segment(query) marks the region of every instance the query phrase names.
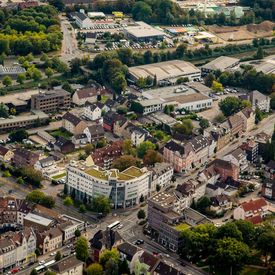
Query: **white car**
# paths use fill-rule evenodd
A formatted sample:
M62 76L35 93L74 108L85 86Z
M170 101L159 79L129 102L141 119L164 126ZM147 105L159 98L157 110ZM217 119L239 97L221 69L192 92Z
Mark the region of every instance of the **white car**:
M55 256L56 254L56 252L52 252L51 254L50 252L50 256Z

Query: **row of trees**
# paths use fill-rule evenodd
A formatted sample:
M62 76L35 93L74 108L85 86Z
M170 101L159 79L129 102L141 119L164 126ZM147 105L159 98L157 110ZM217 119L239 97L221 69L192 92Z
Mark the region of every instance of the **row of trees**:
M53 197L48 195L45 195L42 191L36 190L35 190L31 192L26 196L26 200L29 202L30 202L42 205L48 208L53 208L55 205L55 201Z
M196 261L205 261L205 265L210 265L211 269L224 274L237 274L245 264L258 264L261 260L261 256L264 256L266 264L273 261L275 256L275 231L274 227L268 224L264 224L260 226L255 226L250 222L239 220L240 221L230 222L225 224L218 228L211 224L200 225L191 229L187 229L182 232L183 247L181 251L181 255L189 260Z

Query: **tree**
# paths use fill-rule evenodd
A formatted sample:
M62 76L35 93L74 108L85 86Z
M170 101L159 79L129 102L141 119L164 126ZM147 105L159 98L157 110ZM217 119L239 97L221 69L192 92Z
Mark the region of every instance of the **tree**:
M26 79L26 74L24 73L20 73L22 74L18 74L17 79L16 81L18 82L16 83L23 84Z
M204 197L199 198L195 204L194 203L194 208L200 212L202 213L206 213L206 209L211 205L211 201L210 200L207 196L202 196Z
M40 80L42 78L42 74L41 71L36 68L35 67L32 71L32 79L36 81Z
M145 141L141 143L137 148L137 154L139 158L143 158L149 149L150 150L154 150L156 149L156 145L154 144L150 141Z
M217 115L214 119L215 122L221 123L225 121L226 119L226 117L222 114L224 113L221 113Z
M34 268L30 273L30 275L38 275L38 273Z
M55 256L55 261L60 261L62 258L61 252L59 251L58 250Z
M250 246L254 244L255 238L255 230L254 226L251 222L243 220L238 220L234 222L237 227L237 228L242 234L243 241L248 245Z
M233 238L225 238L218 240L216 246L215 244L213 255L210 256L210 263L217 268L221 270L231 270L231 274L237 274L238 272L247 261L248 258L250 253L249 251L249 247L245 244Z
M151 17L152 11L151 7L146 3L141 1L137 2L136 2L133 7L132 12L133 17L135 20L139 20L143 21L148 22L149 18Z
M213 83L214 79L215 81L215 76L211 73L210 73L205 77L204 81L205 85L209 87L212 87Z
M86 212L86 208L84 204L81 204L79 208L79 212L81 213L85 213Z
M211 89L216 92L223 92L224 89L222 84L217 81L213 80L212 84Z
M271 256L272 259L275 255L275 230L273 229L270 230L265 232L264 232L259 236L256 243L256 247L260 250L265 258L265 262L267 263L268 256Z
M252 105L250 101L248 100L242 100L241 102L241 106L242 108L246 108L249 107L247 108L252 108Z
M181 123L178 123L174 125L173 129L175 133L184 134L184 135L188 135L192 134L193 127L192 120L190 119L183 119Z
M11 177L11 173L7 170L3 172L3 177Z
M144 88L146 85L146 83L145 78L141 77L136 81L136 85L140 88Z
M119 274L131 274L128 263L126 258L123 259L123 260L119 262Z
M119 253L117 250L118 249L112 248L111 250L107 249L103 251L104 252L100 255L100 259L99 261L102 266L105 267L106 263L110 260L112 259L114 262L118 263L120 258Z
M46 68L45 71L46 76L49 78L54 74L54 73L53 69L49 68Z
M7 106L2 103L0 105L0 117L3 118L8 118L9 116L9 114Z
M90 154L94 148L93 144L87 144L87 146L86 144L84 148L83 148L85 152L86 155L90 155Z
M31 202L39 204L39 203L42 199L45 196L43 192L39 190L35 190L33 191L27 194L29 195L26 196L26 200L29 202Z
M56 273L52 271L49 271L49 270L45 272L44 275L56 275Z
M89 256L89 250L88 243L85 237L81 236L80 236L77 241L76 244L76 255L77 259L82 260L80 261L86 262Z
M9 134L9 139L10 137L11 142L23 142L21 141L28 138L28 134L24 129L20 129L15 131L14 131Z
M74 205L74 202L72 198L68 196L64 199L63 204L66 206L70 206Z
M202 118L199 123L200 127L203 129L205 129L209 127L210 125L208 120L203 118Z
M224 224L220 227L217 230L215 237L218 239L229 238L233 238L239 241L241 241L243 240L242 233L238 228L236 224L234 223L227 223L225 224Z
M257 51L255 55L255 58L258 59L263 59L264 57L264 52L262 47L258 47Z
M122 155L122 156L114 160L113 163L112 167L119 170L119 171L123 171L128 168L132 166L140 166L140 160L137 158L131 155Z
M256 106L255 113L255 123L258 124L261 120L262 122L263 116L263 114L261 110L257 107Z
M137 214L138 219L145 219L146 218L146 214L144 210L142 209L140 209Z
M227 97L223 100L219 102L219 106L221 110L225 116L230 116L240 110L241 106L241 100L235 97L230 96L228 97Z
M158 163L162 162L162 158L160 154L156 151L151 149L149 149L146 153L143 158L143 163L147 166L152 166L156 163L158 162Z
M50 5L54 6L57 10L62 11L64 10L65 6L64 2L62 1L64 0L50 0L49 3Z
M55 199L51 196L44 196L39 203L40 204L48 208L53 208L55 205Z
M24 181L22 177L18 177L17 179L17 183L21 185L24 184Z
M117 262L111 258L105 265L105 275L120 275L119 273L119 269L118 262Z
M11 85L12 85L12 78L9 76L5 76L2 81L2 84L7 87Z
M79 229L76 229L75 233L75 237L80 237L81 235L81 233Z
M90 265L89 266L86 270L86 274L89 275L102 275L104 274L102 265L101 265L97 263L94 263Z
M105 196L100 195L100 196L93 197L92 202L92 207L93 211L97 212L98 213L102 213L104 216L108 214L111 210L110 202L108 198Z

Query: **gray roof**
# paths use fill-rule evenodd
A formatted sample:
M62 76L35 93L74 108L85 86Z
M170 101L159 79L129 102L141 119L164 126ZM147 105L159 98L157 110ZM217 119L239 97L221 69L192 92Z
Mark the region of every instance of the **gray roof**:
M217 58L202 66L201 68L204 69L214 71L218 70L223 71L224 71L228 68L229 68L235 64L235 63L239 62L239 59L231 57L225 56L221 56Z
M79 260L74 256L70 256L70 257L63 259L60 261L56 263L50 267L50 270L57 272L59 274L63 274L63 273L72 269L79 266L84 264L83 262Z
M45 226L49 226L53 221L53 220L43 217L42 216L31 213L28 213L24 218L25 220L35 223Z

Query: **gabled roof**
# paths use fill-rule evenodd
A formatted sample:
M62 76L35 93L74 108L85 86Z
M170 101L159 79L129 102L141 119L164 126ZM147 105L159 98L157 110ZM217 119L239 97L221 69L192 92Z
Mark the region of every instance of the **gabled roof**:
M241 204L241 206L245 212L250 212L248 211L254 212L252 213L259 212L263 207L267 206L267 203L265 199L264 198L260 198L255 200L251 200L248 202L244 202L246 203Z
M39 158L39 155L26 149L22 148L18 148L14 151L15 159L17 155L21 156L23 158L27 159L25 160Z
M102 125L100 125L94 124L96 125L92 125L87 127L90 133L91 137L99 137L104 136L105 133L103 128Z
M117 248L119 252L125 255L126 255L126 259L129 261L131 261L135 254L140 250L139 247L136 246L130 243L126 242L125 242L121 244L117 247Z
M246 118L250 118L252 116L250 115L254 113L253 112L252 108L248 107L245 108L240 111L245 115Z
M74 268L84 264L83 262L79 260L74 256L70 256L70 257L63 259L60 261L59 261L50 267L50 270L54 271L59 274L62 274Z
M275 161L274 160L270 160L267 164L266 167L270 169L275 170Z
M71 144L71 141L66 139L66 138L63 137L59 137L55 143L54 145L60 148L67 144Z
M172 140L168 142L165 146L165 148L166 148L171 151L175 152L179 152L182 155L186 154L184 153L189 153L187 152L186 151L185 146L183 146L179 144Z
M10 150L5 147L1 145L0 146L0 155L3 156L5 156L8 152Z
M155 267L159 260L158 258L151 254L146 251L144 251L140 257L139 259L141 263L145 263L145 264L150 267L149 268L148 270L149 272Z
M77 126L81 121L81 119L73 114L69 112L67 112L63 117L63 119L68 121L74 125L75 126Z

